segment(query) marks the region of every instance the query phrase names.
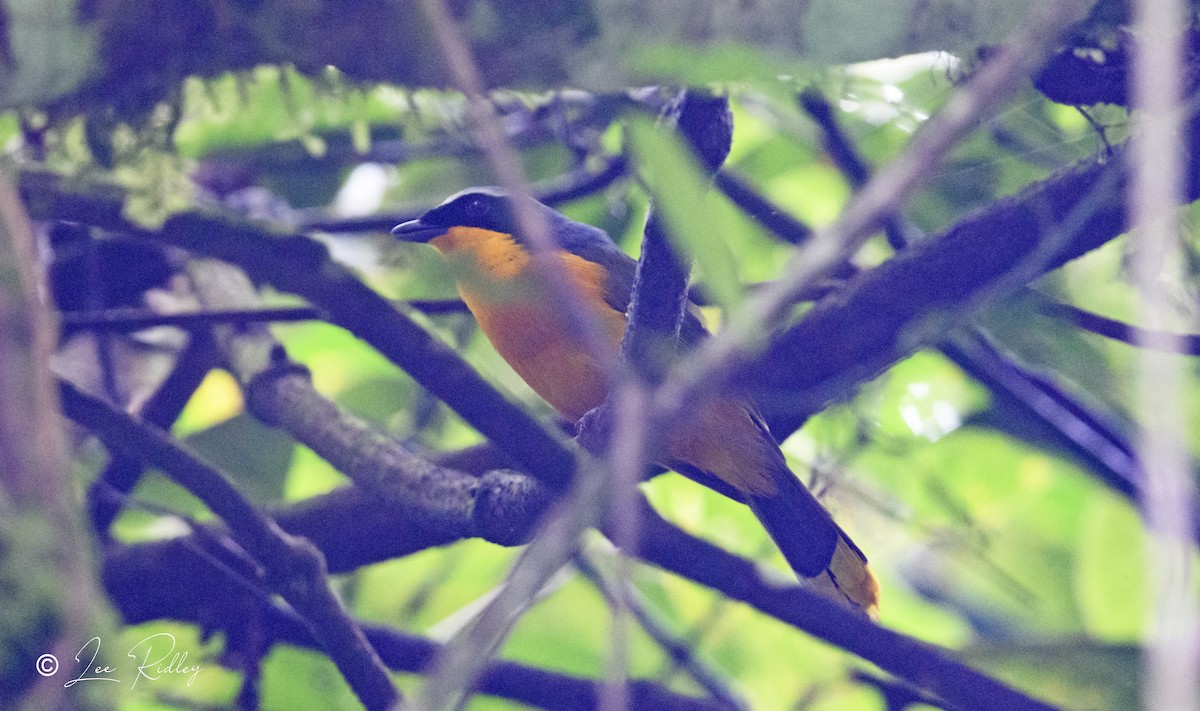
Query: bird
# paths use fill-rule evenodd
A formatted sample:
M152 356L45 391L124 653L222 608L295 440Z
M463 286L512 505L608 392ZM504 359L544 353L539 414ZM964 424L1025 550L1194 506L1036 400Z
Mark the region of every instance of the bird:
M455 194L417 219L398 224L391 232L399 241L430 244L457 268L453 271L459 294L492 346L534 392L573 423L604 401L612 381L603 358L617 359L635 279L636 263L601 229L574 220L529 196L511 197L501 188L473 187ZM719 480L754 512L802 583L853 611L878 620L879 587L864 554L788 466L782 451L753 403L735 396L713 398L696 410L688 424L669 435L660 464L700 481ZM546 255L557 263L558 273L577 290L577 308L586 309L598 338L587 339L565 313L561 299L549 298L536 271ZM542 216L554 244L549 254L534 256L516 221L512 200L527 200ZM709 335L693 309L686 310L680 329L680 342L685 349L694 349ZM596 342L611 352L596 353Z

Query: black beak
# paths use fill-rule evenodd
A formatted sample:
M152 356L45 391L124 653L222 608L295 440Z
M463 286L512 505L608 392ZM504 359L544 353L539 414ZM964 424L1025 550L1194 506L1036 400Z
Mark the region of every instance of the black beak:
M392 229L391 234L402 241L418 243L423 243L442 235L448 230L444 227L427 225L419 219L405 222Z

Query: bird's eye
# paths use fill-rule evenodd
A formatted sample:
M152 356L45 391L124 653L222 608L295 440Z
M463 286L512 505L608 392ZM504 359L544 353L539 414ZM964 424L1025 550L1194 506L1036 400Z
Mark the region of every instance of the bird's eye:
M488 206L486 202L478 198L476 198L469 201L466 207L467 214L471 217L477 219L481 218L487 214L488 210Z

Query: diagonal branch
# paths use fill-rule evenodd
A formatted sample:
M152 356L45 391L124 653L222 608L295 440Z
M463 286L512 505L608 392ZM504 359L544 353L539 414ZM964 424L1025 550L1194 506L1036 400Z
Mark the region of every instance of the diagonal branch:
M642 535L633 554L646 562L710 588L796 628L857 655L917 687L932 693L959 708L1049 711L1053 708L951 658L941 649L868 622L797 586L783 586L763 578L756 564L691 535L665 521L643 499L639 501ZM226 600L231 580L213 581L212 561L196 553L206 536L129 545L106 561L105 581L129 621L153 619L161 613L164 600L203 608L213 600ZM398 522L381 529L376 523L397 519L392 505L348 488L282 509L274 515L282 527L311 539L329 555L331 570L347 570L402 554L403 540L391 540L387 534ZM148 567L165 572L165 586L177 580L202 581L204 589L164 596L120 581L144 580L140 572Z
M481 479L433 464L413 453L398 440L379 431L318 393L307 370L287 357L286 352L262 323L239 328L221 327L214 330L229 367L244 388L248 409L261 421L283 429L372 494L405 507L404 519L437 542L475 536L511 545L529 540L535 523L551 502L547 491L530 480L501 471L490 472ZM218 310L255 306L258 295L245 275L234 266L214 260L194 260L188 265L200 302ZM497 486L508 487L502 499L493 496Z
M621 579L612 580L594 559L598 557L586 549L575 556L574 565L605 598L611 606L621 605L627 608L639 625L655 642L670 659L675 667L682 670L713 697L734 709L748 710L747 702L728 679L698 656L695 646L691 641L673 632L664 618L622 573Z
M399 691L394 687L378 657L328 585L323 558L315 547L282 531L277 524L250 504L222 473L214 469L160 430L136 421L106 403L80 391L68 383L60 383L64 413L88 429L117 454L141 458L153 464L202 501L228 524L238 543L265 567L270 585L299 613L366 708L387 711L400 700Z
M141 409L139 415L148 423L165 430L169 429L210 370L216 365L216 359L211 334L204 330L196 330L192 335L186 347L179 356L170 373ZM121 456L115 456L89 487L87 503L93 529L102 540L109 538L109 528L121 513L126 497L133 491L142 477L144 466L140 459Z
M997 402L1028 418L1068 451L1078 456L1101 481L1140 505L1145 476L1126 435L1105 421L1103 416L1050 380L1024 367L994 347L986 336L973 326L966 326L960 334L935 345L947 358L990 390ZM807 91L800 97L805 108L822 129L827 150L852 185L857 188L869 178L870 168L838 124L829 103L816 91ZM885 227L892 245L898 250L909 246L908 234L917 231L902 215L888 217ZM1058 306L1079 321L1095 324L1107 320L1067 306ZM1115 321L1100 324L1111 329Z
M798 586L780 586L777 581L764 579L755 563L693 536L668 523L643 500L639 504L642 534L634 554L648 563L708 587L864 659L962 709L1047 710L1051 707L959 662L937 647L875 625ZM163 612L162 603L190 604L202 611L213 601L225 601L230 596L228 579L215 580L211 559L197 554L207 537L188 537L126 546L106 560L106 587L128 621L153 620ZM274 515L282 527L313 540L329 557L331 571L353 569L400 554L404 541L388 537L392 526L378 528L375 523L398 519L395 506L349 488L281 509ZM148 585L144 569L161 570L153 585ZM197 582L188 591L175 590L180 580ZM346 521L361 521L361 526L346 526Z
M226 631L228 652L235 654L246 645L288 644L310 648L320 647L299 616L271 602L269 595L253 582L240 578L236 568L209 558L209 551L196 544L163 548L158 543L110 548L104 562L104 579L113 603L131 625L159 619L172 619ZM592 679L580 678L510 661L492 660L482 670L476 691L539 708L561 711L589 711L600 708L601 684ZM435 641L376 625L359 623L366 636L390 670L417 673L425 673L443 646ZM666 708L687 711L733 711L735 707L715 701L678 694L651 680L630 680L630 711L653 711ZM266 639L247 640L247 619L254 628L252 633Z
M787 314L797 292L845 260L932 170L955 144L983 117L998 106L1037 65L1064 28L1081 14L1084 4L1073 0L1062 0L1040 8L1014 37L972 77L918 133L903 153L875 176L852 200L835 223L817 235L787 263L782 279L748 300L743 309L731 316L729 326L702 348L683 369L679 367L656 396L656 419L663 423L675 421L700 398L719 389L714 385L728 385L734 373L747 367L757 342Z
M60 175L33 169L21 172L19 186L32 214L42 219L64 219L126 232L143 238L169 242L190 251L238 264L252 279L301 296L328 315L328 319L372 345L499 446L523 468L557 490L566 487L574 472L574 455L563 438L500 393L453 350L331 258L325 246L315 240L222 213L199 211L178 213L159 230L148 230L132 223L122 213L125 192L111 185L90 183L85 190L66 187Z
M1087 310L1069 304L1059 303L1044 303L1041 308L1049 314L1072 322L1078 327L1095 334L1137 347L1156 349L1164 352L1195 356L1200 354L1200 335L1168 333L1149 329L1108 318Z
M636 554L654 565L720 591L730 598L744 602L767 614L864 659L957 707L985 711L1053 711L1053 706L1030 697L999 681L958 662L936 647L877 625L800 586L779 586L763 581L755 564L684 532L663 519L643 501L643 534Z
M844 397L854 387L917 349L934 344L987 299L1011 292L1029 280L1119 236L1126 229L1121 196L1126 183L1123 151L1118 150L1111 162L1085 164L1052 177L963 220L941 235L909 248L884 264L849 281L842 290L821 301L794 327L785 332L736 376L737 383L748 388L784 394L796 408L794 427L835 398Z

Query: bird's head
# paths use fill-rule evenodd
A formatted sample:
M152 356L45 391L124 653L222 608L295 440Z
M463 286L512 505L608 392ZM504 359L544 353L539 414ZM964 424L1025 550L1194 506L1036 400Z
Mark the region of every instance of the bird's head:
M428 242L448 233L453 228L473 228L512 236L517 232L508 195L498 188L477 187L462 191L450 197L437 207L427 212L418 219L402 223L392 230L392 234L402 241L423 243Z

